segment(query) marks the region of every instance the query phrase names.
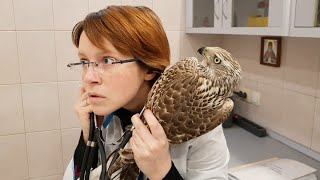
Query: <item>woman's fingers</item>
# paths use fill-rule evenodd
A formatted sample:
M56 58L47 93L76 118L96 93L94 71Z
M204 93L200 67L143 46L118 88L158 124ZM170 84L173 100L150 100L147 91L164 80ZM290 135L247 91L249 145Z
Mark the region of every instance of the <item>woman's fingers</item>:
M83 86L81 86L80 89L80 99L78 100L83 101L86 99L88 99L88 94L85 90Z
M164 139L166 140L167 139L164 131L161 125L158 121L156 117L153 115L152 111L148 110L145 110L144 115L145 118L153 136L154 137L157 139L161 140Z
M150 132L147 127L143 124L141 120L138 116L137 114L133 116L132 116L131 120L132 120L133 125L135 128L136 133L137 133L143 142L153 142L155 140Z

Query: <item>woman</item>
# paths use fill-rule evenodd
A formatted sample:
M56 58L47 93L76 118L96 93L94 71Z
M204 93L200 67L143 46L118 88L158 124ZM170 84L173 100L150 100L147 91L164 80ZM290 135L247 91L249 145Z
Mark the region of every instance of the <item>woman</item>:
M160 20L154 12L146 7L118 6L110 6L105 9L90 14L73 28L73 42L79 51L79 59L87 64L82 67L82 80L81 95L75 108L79 118L82 131L80 139L73 158L69 165L64 177L65 179L79 177L85 146L88 139L89 123L89 113L93 112L100 117L97 122L102 129L102 135L105 140L105 149L107 157L117 146L113 144L120 138L126 127L132 123L135 129L129 143L133 151L135 160L141 172L150 179L227 179L227 166L229 159L229 153L221 125L208 133L184 143L176 145L169 145L163 129L149 109L142 113L150 127L150 132L137 115L142 109L152 85L158 77L159 72L163 72L170 62L170 53L168 41ZM93 164L98 165L98 156ZM73 175L69 175L71 169Z

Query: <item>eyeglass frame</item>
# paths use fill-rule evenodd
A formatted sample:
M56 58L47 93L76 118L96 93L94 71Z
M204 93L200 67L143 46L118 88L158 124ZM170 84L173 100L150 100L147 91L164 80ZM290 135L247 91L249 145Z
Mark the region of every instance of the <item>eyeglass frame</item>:
M145 65L145 63L139 59L138 58L134 58L125 60L115 60L117 59L110 57L106 57L109 59L114 59L114 61L110 60L113 62L109 63L106 64L122 64L132 62L139 62ZM87 64L89 69L89 67L90 65L88 64L95 64L97 68L98 64L98 63L93 61L85 60L79 60L82 62L72 63L67 64L67 67L71 68L73 66L82 65ZM162 72L155 69L152 69L152 68L147 72L150 73L155 73L159 75L163 74L162 73Z
M122 64L132 62L140 62L144 63L140 60L141 59L135 58L124 60L116 60L115 58L107 57L103 59L115 59L113 60L109 60L112 62L110 63L105 63L108 64ZM80 62L66 64L68 65L66 66L70 68L73 67L80 65L88 65L88 69L90 66L90 64L94 64L97 68L99 64L98 63L94 61L84 60L80 60Z
M71 66L90 64L95 64L97 67L98 63L97 62L85 60L81 60L80 62L72 63L67 64L67 67L73 67ZM121 63L120 64L132 62L141 62L141 60L136 58L131 58L133 59L121 60L114 61L110 60L113 62L109 63L105 63L108 64L117 64ZM112 58L107 58L110 59ZM106 57L105 59L107 59Z

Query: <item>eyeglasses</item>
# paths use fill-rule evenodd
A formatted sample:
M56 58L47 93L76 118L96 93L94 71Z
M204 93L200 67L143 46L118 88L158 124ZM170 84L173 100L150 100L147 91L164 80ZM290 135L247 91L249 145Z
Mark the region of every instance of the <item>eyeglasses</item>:
M70 68L70 70L83 73L87 72L90 66L91 65L96 72L103 73L113 64L120 64L132 62L141 62L140 60L136 58L124 60L117 60L114 58L110 57L106 57L101 60L96 62L94 62L87 60L80 60L80 62L74 63L70 63L66 66Z

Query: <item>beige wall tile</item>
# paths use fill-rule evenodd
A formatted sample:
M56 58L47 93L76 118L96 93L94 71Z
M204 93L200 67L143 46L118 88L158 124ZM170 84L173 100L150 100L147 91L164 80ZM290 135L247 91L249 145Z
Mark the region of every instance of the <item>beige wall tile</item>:
M284 110L282 119L280 119L278 123L279 133L307 147L311 148L311 141L313 125L314 117L315 97L310 96L306 95L296 92L288 90L284 90L284 94L283 109Z
M283 67L277 68L269 66L265 66L261 65L257 70L259 74L257 75L256 73L256 79L260 82L274 86L274 87L283 88L284 84L284 69Z
M166 32L168 39L170 47L171 58L171 62L170 63L172 64L178 61L179 59L180 61L180 32L178 31L166 31Z
M63 158L63 163L64 167L63 169L65 170L74 154L75 149L78 143L81 131L80 128L76 128L78 129L66 129L62 130L62 140Z
M57 65L58 81L80 80L80 73L70 70L67 66L68 63L77 62L79 61L79 58L77 54L78 52L77 48L73 45L71 37L71 31L56 31L55 34L55 44L57 61Z
M7 180L15 180L28 179L28 165L27 158L26 143L25 134L15 134L17 135L4 136L0 136L0 157L1 161L0 166L0 179Z
M55 53L54 40L54 32L17 32L18 44L18 50L19 54L20 68L21 82L23 83L57 81L57 73Z
M251 60L253 59L248 59L240 57L235 57L234 55L235 60L240 64L242 71L242 77L252 80L257 81L259 80L259 78L257 74L258 72L259 64L255 61Z
M194 34L186 34L185 31L181 31L180 33L181 37L181 59L185 58L186 57L195 57L201 59L202 59L202 57L197 51L198 49L202 47L215 46L220 46L222 38L222 36L218 35L214 35Z
M16 29L19 30L53 30L53 19L52 4L52 0L13 0L15 17Z
M22 87L24 115L26 132L30 132L47 130L51 130L60 129L59 105L58 98L58 92L57 83L42 83L40 84L23 84Z
M79 121L78 119L74 108L75 104L79 97L80 87L79 88L80 82L60 82L59 84L58 82L59 94L60 111L61 123L61 128L65 129L68 128L80 127Z
M0 55L0 61L2 65L0 67L0 71L2 75L1 77L0 75L0 84L13 84L20 83L19 64L17 47L16 32L11 31L13 32L0 32L0 50L1 48Z
M186 27L186 2L187 1L183 0L181 6L182 6L181 13L180 17L181 17L180 29L181 31L185 31Z
M235 57L239 57L252 60L258 61L260 58L260 36L255 36L237 35L224 35L222 40L221 47L225 49L229 52Z
M311 147L312 149L320 153L320 100L318 97L316 100L315 113L314 118L313 133Z
M105 8L110 5L121 5L121 0L89 0L89 12L94 12Z
M283 88L279 88L268 84L260 83L259 82L259 87L258 92L260 92L260 106L257 106L256 117L258 121L258 125L259 124L276 132L280 132L279 122L283 116L283 112L284 108L283 105L284 99L284 95Z
M317 93L317 97L320 98L320 70L318 73L318 84ZM320 57L319 58L320 60ZM319 62L319 64L320 64L320 63Z
M52 176L48 176L39 178L29 179L32 180L61 180L63 177L63 175L56 175Z
M61 0L53 0L54 23L55 29L56 30L72 30L75 24L84 19L84 18L88 13L88 0L67 0L69 1Z
M244 77L245 78L242 78L239 85L238 84L239 88L247 88L257 91L259 90L259 83L258 81L254 81Z
M287 48L286 54L285 71L285 82L284 84L286 89L297 91L304 94L314 96L316 95L317 81L319 69L318 62L319 64L319 54L320 40L311 38L289 38Z
M3 0L1 1L0 12L0 30L14 30L15 28L14 16L13 5L12 0Z
M10 134L23 133L25 132L24 128L23 109L22 104L21 89L20 85L1 85L0 88L0 120L1 124L0 129L0 135L6 135Z
M153 6L153 4L152 0L122 0L122 5L126 5L139 6L146 6L150 8L151 10Z
M177 31L181 30L182 13L182 9L186 8L183 5L184 0L174 0L176 1L168 0L154 0L153 3L153 9L155 12L160 18L164 26L165 30L170 31L174 30Z
M62 154L61 133L59 129L56 131L39 132L31 133L27 133L26 136L27 147L29 167L29 174L30 178L34 178L53 175L62 174L63 171Z

